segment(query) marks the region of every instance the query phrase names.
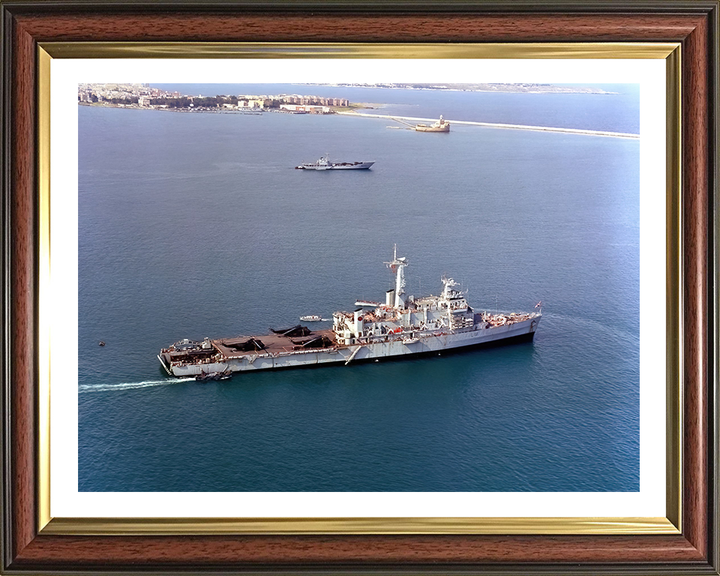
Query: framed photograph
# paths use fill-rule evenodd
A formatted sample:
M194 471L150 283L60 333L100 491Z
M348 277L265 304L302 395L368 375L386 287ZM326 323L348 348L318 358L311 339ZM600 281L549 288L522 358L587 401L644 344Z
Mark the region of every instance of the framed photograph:
M299 573L447 572L718 573L716 332L717 2L565 4L541 9L493 4L355 4L61 3L3 2L3 288L5 319L3 431L3 570L9 573L113 571Z

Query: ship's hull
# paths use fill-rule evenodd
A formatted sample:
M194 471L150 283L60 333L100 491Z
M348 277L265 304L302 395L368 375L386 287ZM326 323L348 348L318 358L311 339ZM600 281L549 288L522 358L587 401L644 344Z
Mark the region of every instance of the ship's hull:
M419 132L434 132L449 133L450 129L449 125L438 127L428 126L416 125L415 130Z
M441 354L446 351L457 351L465 348L497 345L532 339L539 323L540 317L536 316L510 325L489 327L480 329L471 328L444 334L423 335L416 333L401 339L309 350L273 353L261 352L245 355L211 363L177 365L168 363L160 356L160 361L169 374L178 377L193 377L207 373L230 371L235 372L242 372L361 362L376 361L412 356Z
M301 165L297 167L298 169L309 170L318 170L322 171L327 170L360 170L369 169L375 162L360 162L358 163L339 164L323 165Z

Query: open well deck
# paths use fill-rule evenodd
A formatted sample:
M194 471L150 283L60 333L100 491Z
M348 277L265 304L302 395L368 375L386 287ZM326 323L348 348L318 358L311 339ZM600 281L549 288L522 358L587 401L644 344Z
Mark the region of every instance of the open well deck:
M327 330L313 330L309 335L301 336L286 336L279 334L272 334L260 336L242 336L212 340L211 342L215 349L228 358L239 358L256 354L259 352L273 354L283 352L290 352L304 349L302 344L296 343L323 336L330 340L333 346L335 343L334 335L332 329ZM259 341L264 345L264 349L241 350L237 347L241 347L251 340Z

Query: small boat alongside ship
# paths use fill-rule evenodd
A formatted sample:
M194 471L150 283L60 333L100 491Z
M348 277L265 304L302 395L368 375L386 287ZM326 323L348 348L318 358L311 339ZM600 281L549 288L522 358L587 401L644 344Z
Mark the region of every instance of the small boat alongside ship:
M296 166L296 169L311 170L359 170L368 169L376 162L372 161L339 162L331 162L329 159L329 155L324 155L314 163L304 163Z
M532 340L542 317L541 303L536 304L534 312L493 313L486 311L477 311L468 304L465 291L458 290L458 283L451 278L442 277L443 290L439 296L414 297L406 294L404 268L409 264L406 258L398 257L395 249L392 261L385 263L395 274L394 288L386 291L384 303L365 300L356 300L357 309L352 312L334 312L332 329L312 330L300 324L285 328L271 329L269 335L232 337L199 341L182 340L160 351L158 359L169 375L177 377L195 377L200 380L223 379L236 372L373 361L409 356L439 354L443 351Z
M323 320L321 316L317 315L308 315L306 316L302 316L299 318L301 321L310 322L318 322Z
M219 371L213 372L203 372L195 376L195 381L216 381L227 380L232 378L232 370L227 369L220 372Z

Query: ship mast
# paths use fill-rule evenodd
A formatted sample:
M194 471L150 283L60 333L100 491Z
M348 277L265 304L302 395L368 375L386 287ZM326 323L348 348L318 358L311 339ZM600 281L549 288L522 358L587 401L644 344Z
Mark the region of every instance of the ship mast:
M405 257L397 258L397 244L394 245L393 261L384 263L396 274L395 287L395 293L394 308L405 308L405 287L404 268L408 263Z

